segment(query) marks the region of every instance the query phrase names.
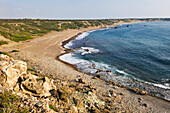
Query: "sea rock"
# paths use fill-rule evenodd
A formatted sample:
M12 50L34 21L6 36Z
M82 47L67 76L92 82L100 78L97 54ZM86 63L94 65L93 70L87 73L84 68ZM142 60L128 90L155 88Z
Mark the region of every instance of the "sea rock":
M117 85L115 82L112 82L112 83L114 86Z
M26 74L27 66L26 62L21 61L17 60L15 60L6 55L0 54L0 69L2 73L0 74L6 77L5 83L3 84L5 84L9 87L11 87L15 86L17 82L19 77L24 74Z
M121 87L122 87L122 85L120 83L116 86Z
M118 86L113 86L114 89L118 89Z
M139 93L140 90L138 88L134 88L133 90L134 92Z
M145 95L149 94L146 92L148 91L141 91L140 94Z
M97 78L101 78L101 75L96 75Z
M92 77L92 79L97 79L97 77Z

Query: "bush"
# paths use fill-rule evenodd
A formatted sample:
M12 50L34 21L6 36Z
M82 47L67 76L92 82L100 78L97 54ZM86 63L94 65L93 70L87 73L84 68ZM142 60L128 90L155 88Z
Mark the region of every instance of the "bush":
M114 23L119 21L118 19L116 20L111 19L95 20L52 20L30 19L0 19L0 34L6 38L11 39L9 40L15 41L17 42L26 40L31 39L35 36L41 36L51 31L61 31L67 29L71 29L86 28L90 26L98 26L103 24L104 25L110 25Z
M4 113L2 112L7 113L13 113L11 112L20 113L29 113L28 109L24 108L25 107L20 107L19 104L19 97L18 99L17 95L13 95L9 93L6 91L2 92L4 93L0 93L0 113Z
M10 52L19 52L19 50L13 50Z
M8 44L8 42L6 41L0 41L0 45Z
M36 72L36 70L32 68L27 68L27 71L31 71Z
M11 57L11 55L10 55L6 52L0 52L0 54L3 54L8 56Z
M16 42L23 41L30 39L33 39L33 37L29 36L24 36L16 34L11 34L11 38L10 36L9 39Z
M51 104L49 104L49 108L55 110L53 111L59 112L60 110L56 107Z

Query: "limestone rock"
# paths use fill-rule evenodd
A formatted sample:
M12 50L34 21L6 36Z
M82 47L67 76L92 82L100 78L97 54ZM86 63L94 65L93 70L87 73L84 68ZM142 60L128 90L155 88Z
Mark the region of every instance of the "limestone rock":
M53 84L53 80L48 79L50 78L44 77L39 77L34 75L28 74L30 75L26 75L21 83L21 87L24 92L29 94L32 95L37 96L41 96L39 97L43 96L48 97L46 96L51 96L50 90L51 90L55 89L55 85Z
M0 54L0 69L2 73L1 76L3 75L6 76L6 80L5 83L6 81L5 85L6 84L10 87L14 87L12 86L16 85L17 82L19 77L24 74L26 74L27 66L26 62L21 61L17 60L15 60L6 55Z
M143 95L147 95L148 94L147 91L141 91L140 94Z
M6 55L0 54L0 84L7 86L14 89L15 91L19 91L21 90L25 93L36 96L49 96L51 95L50 90L51 90L55 89L55 85L53 84L53 80L50 79L46 77L41 77L30 74L27 74L27 63L22 61L16 60L13 59Z

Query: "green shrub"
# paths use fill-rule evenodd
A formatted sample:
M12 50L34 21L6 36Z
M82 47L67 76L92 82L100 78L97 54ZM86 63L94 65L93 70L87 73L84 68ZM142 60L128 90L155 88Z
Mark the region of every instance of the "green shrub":
M59 112L60 110L56 107L51 104L49 104L49 108L55 110L53 111Z
M13 50L10 52L19 52L19 50Z
M18 99L17 95L13 95L9 93L6 91L2 92L4 93L0 93L0 113L13 113L11 112L20 113L29 113L28 109L23 107L20 107L19 104L19 97Z
M31 71L36 72L36 70L32 68L27 68L27 71Z
M6 52L0 52L0 54L3 54L8 56L11 57L11 55L10 55Z
M0 45L8 44L8 42L6 41L0 41Z
M15 41L17 42L26 40L31 39L35 36L41 36L51 31L62 31L67 29L71 29L86 28L90 26L98 26L103 24L106 25L110 25L114 23L122 20L105 19L101 20L51 20L45 19L47 20L35 19L0 19L0 34L6 38L11 39L9 40Z
M11 38L10 36L9 39L16 42L23 41L30 39L33 39L33 37L29 36L24 36L16 34L11 34Z

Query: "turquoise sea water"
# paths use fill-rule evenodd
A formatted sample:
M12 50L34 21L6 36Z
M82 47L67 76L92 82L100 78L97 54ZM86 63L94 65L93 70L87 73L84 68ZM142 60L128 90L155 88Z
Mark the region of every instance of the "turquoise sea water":
M90 73L94 75L100 74L106 80L111 80L116 81L122 84L127 85L130 87L138 87L148 91L156 96L165 98L166 100L170 100L170 22L149 22L145 23L130 24L130 26L125 25L121 25L116 29L113 27L105 29L93 31L86 32L82 34L72 41L65 45L66 48L70 48L74 50L74 52L61 56L61 59L66 61L72 64L74 64L84 72L86 73Z

